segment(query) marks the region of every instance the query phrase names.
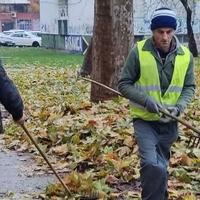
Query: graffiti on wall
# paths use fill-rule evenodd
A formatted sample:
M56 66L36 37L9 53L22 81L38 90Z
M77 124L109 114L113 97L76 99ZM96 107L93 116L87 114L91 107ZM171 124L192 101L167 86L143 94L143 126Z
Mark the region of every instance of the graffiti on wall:
M41 32L49 32L48 25L46 24L41 24L40 28Z
M179 18L178 20L177 18L177 25L176 34L186 34L187 33L186 20L184 19Z
M161 7L167 7L171 8L176 11L178 17L177 22L177 29L176 34L186 34L187 32L186 17L186 12L182 4L179 0L167 0L163 1L153 0L144 0L140 1L135 8L134 19L134 31L135 35L147 35L151 34L151 31L149 30L150 26L150 20L152 16L154 10ZM199 33L200 31L200 22L199 13L200 3L197 3L193 2L192 5L192 25L194 33ZM141 8L143 12L138 12L137 6Z
M146 20L143 18L138 18L134 20L134 34L137 35L142 35L151 34L150 29L150 20Z
M68 18L68 9L67 5L61 5L63 6L59 6L58 13L59 19L60 19L64 20Z
M68 29L68 34L75 35L92 35L93 31L93 27L92 24L79 24L73 23L75 24L69 24Z
M82 44L82 37L80 36L66 36L65 39L65 49L70 52L81 52L83 51Z
M57 29L58 25L57 23L59 22L57 20L53 20L55 21L52 21L48 23L41 23L40 28L41 32L46 33L54 34L58 34L58 27Z

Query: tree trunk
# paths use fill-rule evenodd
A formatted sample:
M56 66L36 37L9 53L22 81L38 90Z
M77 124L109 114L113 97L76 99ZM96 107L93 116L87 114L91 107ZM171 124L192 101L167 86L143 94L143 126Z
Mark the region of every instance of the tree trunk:
M190 50L194 57L198 57L198 52L196 42L195 40L193 31L191 23L192 17L192 11L189 6L187 0L181 0L181 2L183 5L187 13L187 28L188 42L188 46Z
M108 86L115 89L117 88L117 84L122 67L132 44L133 38L133 0L128 0L124 1L118 0L95 0L95 8L94 29L93 34L92 69L91 78ZM91 101L95 102L107 100L112 98L117 95L103 88L98 86L99 85L92 84L91 91Z

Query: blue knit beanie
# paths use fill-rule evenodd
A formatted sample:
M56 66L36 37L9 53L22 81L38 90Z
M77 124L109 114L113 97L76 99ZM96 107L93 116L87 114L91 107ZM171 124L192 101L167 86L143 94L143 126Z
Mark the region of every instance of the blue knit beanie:
M177 21L175 12L172 10L168 8L163 8L165 7L157 9L156 9L153 14L151 21L151 29L152 31L158 28L173 28L175 31L177 26Z

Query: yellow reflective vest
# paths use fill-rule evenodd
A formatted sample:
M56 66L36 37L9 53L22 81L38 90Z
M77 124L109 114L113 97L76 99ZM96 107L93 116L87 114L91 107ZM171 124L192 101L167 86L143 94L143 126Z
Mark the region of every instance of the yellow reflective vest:
M185 76L190 62L190 54L189 50L185 47L181 46L184 52L184 55L176 55L173 74L172 77L171 82L166 92L162 97L160 83L156 60L150 51L145 51L142 49L144 45L146 40L144 40L137 43L138 53L139 53L140 71L140 76L139 80L135 83L134 87L137 87L138 89L143 91L150 96L156 101L162 105L166 105L171 106L175 105L181 93L184 83ZM133 103L131 107L131 116L134 118L139 118L151 121L157 120L161 117L157 114L149 112L142 107L138 105Z

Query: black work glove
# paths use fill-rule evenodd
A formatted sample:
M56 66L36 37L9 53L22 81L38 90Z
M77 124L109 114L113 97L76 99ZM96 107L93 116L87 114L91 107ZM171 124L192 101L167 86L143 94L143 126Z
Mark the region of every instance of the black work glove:
M147 110L148 111L152 113L156 113L159 114L159 110L161 107L156 101L155 103L155 99L154 101L151 97L148 97L145 102L145 107Z
M180 115L180 112L177 106L170 106L168 107L167 108L167 109L171 115L176 116L176 117Z
M180 115L180 111L179 111L178 107L174 106L168 106L170 107L166 107L166 109L169 113L170 114L176 117ZM176 120L174 120L174 119L163 114L163 116L161 117L159 121L163 123L168 123Z

